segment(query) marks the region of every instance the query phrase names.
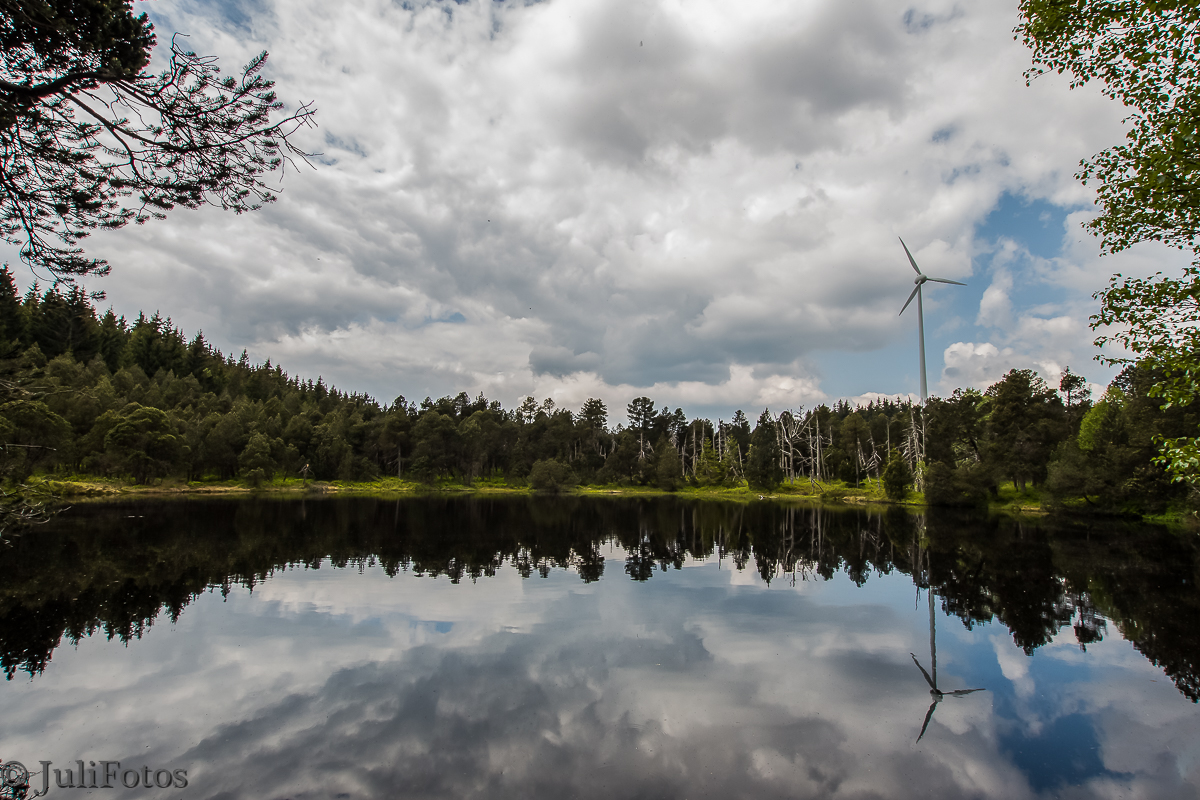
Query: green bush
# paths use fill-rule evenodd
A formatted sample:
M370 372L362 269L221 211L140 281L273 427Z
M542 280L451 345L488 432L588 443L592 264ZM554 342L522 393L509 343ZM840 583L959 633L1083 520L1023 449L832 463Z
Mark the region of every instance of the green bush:
M904 500L907 495L913 479L912 472L906 460L899 452L893 450L890 456L882 476L885 494L889 500L898 502Z
M955 468L941 462L934 462L928 466L925 477L925 499L930 505L949 506L981 505L987 502L987 477L980 465L967 465Z
M546 459L535 462L528 477L529 484L535 491L556 493L576 486L578 482L575 474L569 465L555 459Z

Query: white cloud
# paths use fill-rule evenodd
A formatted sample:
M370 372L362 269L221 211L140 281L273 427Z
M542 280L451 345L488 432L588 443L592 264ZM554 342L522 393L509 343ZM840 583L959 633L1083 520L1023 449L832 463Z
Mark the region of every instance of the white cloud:
M980 303L980 308L977 320L977 324L988 327L1007 327L1011 325L1012 305L1009 293L1012 288L1012 276L1007 270L999 269L994 273L992 282L985 291Z
M1016 360L1013 351L1008 347L1002 351L990 342L979 343L965 342L957 342L946 348L944 355L945 366L941 382L943 387L984 387L998 380Z
M1029 665L1032 659L1015 645L1011 639L1001 634L996 634L990 637L996 656L998 664L1004 677L1011 682L1018 697L1027 701L1035 692L1035 683L1029 673Z
M646 395L666 406L687 408L699 413L711 412L718 415L725 409L741 405L749 412L769 407L777 411L811 406L829 399L819 388L815 380L778 374L755 375L749 367L735 365L730 368L727 379L719 383L684 381L673 383L659 382L648 387L625 384L613 386L607 384L594 372L575 373L564 379L545 377L535 381L531 393L537 397L550 396L559 406L577 408L589 397L603 396L608 403L610 424L623 421L623 410L626 404L635 397Z
M940 385L943 393L948 394L958 387L971 387L983 389L996 382L1012 369L1033 369L1050 387L1056 387L1070 360L1070 353L1078 353L1079 348L1073 348L1068 344L1056 344L1056 338L1065 333L1071 341L1078 342L1078 336L1086 336L1088 332L1074 319L1063 317L1048 320L1028 317L1022 320L1022 335L1012 338L1021 345L1019 349L1012 346L999 347L991 342L957 342L946 348ZM1077 374L1094 366L1076 359L1073 372ZM1044 334L1039 342L1038 333ZM1091 382L1092 387L1101 386Z

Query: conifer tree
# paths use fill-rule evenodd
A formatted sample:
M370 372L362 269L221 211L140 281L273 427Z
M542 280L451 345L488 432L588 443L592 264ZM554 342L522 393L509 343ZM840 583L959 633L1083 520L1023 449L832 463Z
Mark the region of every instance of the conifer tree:
M7 264L0 266L0 358L12 358L22 349L21 344L25 334L25 318L12 273Z
M238 462L241 474L254 486L258 486L264 481L273 478L276 465L271 456L271 443L263 433L259 432L252 435L238 458Z
M882 477L885 493L888 499L898 502L904 500L907 495L913 480L912 472L905 457L897 450L893 450L890 455Z
M659 439L655 449L655 475L658 487L668 491L675 491L683 480L683 466L677 449L664 434Z
M771 492L781 484L783 475L780 465L780 454L775 424L769 410L764 409L750 438L750 448L745 471L747 481L751 488Z
M711 439L706 438L702 445L696 477L698 483L702 486L720 486L725 484L726 480L725 464L718 458Z

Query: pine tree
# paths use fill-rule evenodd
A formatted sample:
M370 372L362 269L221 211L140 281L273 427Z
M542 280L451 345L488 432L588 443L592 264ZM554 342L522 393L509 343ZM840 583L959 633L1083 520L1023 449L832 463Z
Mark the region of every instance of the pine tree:
M750 448L745 471L747 480L751 488L771 492L781 484L783 476L780 462L780 453L774 421L768 409L764 409L750 438Z
M0 358L11 358L24 349L23 342L25 334L25 314L17 293L15 282L7 264L0 267Z
M898 502L903 500L907 495L913 479L912 472L907 461L899 451L893 449L883 473L883 482L885 493L888 499Z
M259 486L265 480L271 479L277 466L271 456L270 440L262 433L255 433L250 438L238 459L241 475L255 487Z
M655 478L659 488L669 491L673 491L677 489L682 481L683 466L678 450L664 434L659 438L658 443L655 447Z
M720 486L725 484L727 476L724 463L718 458L711 439L706 438L703 443L696 477L699 484L703 486Z

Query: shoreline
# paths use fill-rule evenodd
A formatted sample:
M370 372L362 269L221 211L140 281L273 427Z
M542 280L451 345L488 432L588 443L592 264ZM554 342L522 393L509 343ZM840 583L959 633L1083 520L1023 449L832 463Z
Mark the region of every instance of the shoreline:
M625 497L674 497L699 501L800 503L830 507L899 508L918 513L939 507L927 504L922 493L911 492L904 501L887 500L878 484L851 488L838 483L812 485L806 480L783 485L771 493L741 487L710 487L684 486L672 491L649 486L581 485L553 493L536 491L527 486L509 484L499 478L483 479L467 484L446 481L432 484L389 478L361 482L279 479L254 488L240 480L205 482L162 481L156 484L137 484L122 480L75 476L58 477L34 476L25 483L26 489L43 495L39 502L49 502L51 506L139 499L236 498L372 497L392 499L433 495L488 496ZM1002 485L1000 497L980 506L945 507L949 510L973 510L981 514L1034 518L1077 517L1156 524L1200 533L1200 512L1174 508L1157 513L1097 512L1075 504L1045 508L1036 492L1017 493L1014 487Z
M31 479L29 486L43 488L65 503L141 498L229 497L290 497L319 496L394 497L438 495L573 496L652 497L670 496L700 500L721 500L730 502L793 501L830 506L893 507L922 510L930 507L920 493L912 493L903 501L888 500L876 486L848 487L837 484L785 484L770 493L739 487L706 487L684 486L672 491L649 486L583 485L553 493L536 491L527 486L512 485L495 479L475 481L471 484L445 482L428 484L394 478L362 482L281 480L254 487L240 481L138 484L117 480L82 477L42 477ZM1039 506L1013 499L989 504L986 511L1032 516L1045 516L1051 513Z

